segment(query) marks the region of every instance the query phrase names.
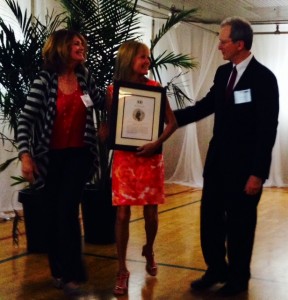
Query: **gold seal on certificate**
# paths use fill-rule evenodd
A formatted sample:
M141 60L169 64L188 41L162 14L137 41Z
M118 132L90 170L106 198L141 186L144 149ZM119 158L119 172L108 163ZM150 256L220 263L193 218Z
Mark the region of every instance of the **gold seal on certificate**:
M110 145L112 149L118 149L132 151L136 151L137 147L156 140L163 131L164 121L164 109L166 93L165 88L138 84L120 81L116 81L114 84L113 100L110 126L111 130L110 141Z

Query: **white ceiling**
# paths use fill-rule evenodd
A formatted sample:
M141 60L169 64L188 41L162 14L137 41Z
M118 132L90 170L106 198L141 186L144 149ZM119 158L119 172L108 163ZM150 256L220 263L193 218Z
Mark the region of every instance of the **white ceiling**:
M218 24L225 18L231 16L240 16L246 18L253 24L288 24L288 0L154 0L138 0L138 10L147 15L157 18L166 18L171 11L178 10L197 8L197 13L187 21L208 24Z

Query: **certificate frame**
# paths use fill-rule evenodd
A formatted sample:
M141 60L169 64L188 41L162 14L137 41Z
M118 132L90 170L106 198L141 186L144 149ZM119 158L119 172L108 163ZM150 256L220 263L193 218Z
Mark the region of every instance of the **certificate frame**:
M113 89L113 97L110 120L110 148L116 150L137 151L137 148L143 145L156 140L162 134L164 126L164 120L166 97L166 89L160 86L151 86L135 83L123 81L115 81ZM162 153L162 145L157 151L157 153Z

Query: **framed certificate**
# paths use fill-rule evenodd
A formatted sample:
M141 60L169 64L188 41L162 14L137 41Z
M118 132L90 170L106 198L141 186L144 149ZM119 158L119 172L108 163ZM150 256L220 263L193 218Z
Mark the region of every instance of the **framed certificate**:
M113 149L132 151L137 151L137 147L141 146L147 143L157 140L163 131L164 124L164 120L166 92L165 88L132 83L121 81L115 81L114 86L110 125L110 147ZM162 147L158 152L162 153Z

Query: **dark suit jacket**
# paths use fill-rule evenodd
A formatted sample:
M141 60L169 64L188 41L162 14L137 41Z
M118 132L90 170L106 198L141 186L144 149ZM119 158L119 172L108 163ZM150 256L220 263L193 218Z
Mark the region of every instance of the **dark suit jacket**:
M214 83L207 95L201 100L196 102L196 106L191 106L184 109L174 111L179 126L183 126L201 119L213 113L215 114L213 136L210 142L204 169L204 177L210 174L215 174L221 167L221 175L234 176L245 176L254 175L264 179L268 178L271 161L271 153L275 141L278 123L279 101L279 96L277 80L273 73L267 68L261 64L253 57L242 76L233 90L235 91L251 90L251 101L237 104L236 105L234 93L230 97L229 101L225 100L225 91L232 67L232 63L228 63L219 67L216 72L214 79Z

